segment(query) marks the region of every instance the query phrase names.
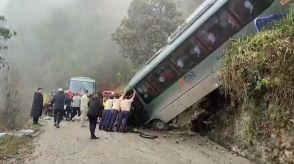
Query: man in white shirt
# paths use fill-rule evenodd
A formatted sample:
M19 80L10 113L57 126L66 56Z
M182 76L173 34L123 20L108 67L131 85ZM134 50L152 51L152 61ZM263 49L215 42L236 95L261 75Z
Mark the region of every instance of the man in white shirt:
M83 96L81 98L81 102L80 106L81 112L81 125L79 126L84 127L87 125L85 123L87 118L88 108L88 104L89 100L88 95L88 90L85 90Z
M124 132L125 134L126 130L126 127L128 119L129 116L132 103L136 94L136 93L135 91L130 99L128 99L125 97L120 103L121 113L120 111L118 123L117 132Z
M109 113L109 119L107 121L106 127L106 131L114 132L113 131L114 123L115 123L117 116L118 112L120 109L120 101L122 100L122 96L121 98L118 93L116 93L113 100L112 107L112 108Z
M80 106L81 102L81 98L79 94L77 93L75 94L74 95L74 96L72 100L72 109L71 120L73 120L73 119L76 115L77 113L79 118L81 114Z
M111 95L108 97L107 95L106 100L104 104L104 109L103 111L101 120L99 125L99 129L107 130L107 125L109 121L110 123L110 115L109 113L112 107L113 101L113 96Z

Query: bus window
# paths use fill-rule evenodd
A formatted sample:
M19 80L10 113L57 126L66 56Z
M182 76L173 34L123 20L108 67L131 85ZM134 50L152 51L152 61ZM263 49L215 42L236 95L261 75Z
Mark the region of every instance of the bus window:
M240 26L236 21L229 13L224 10L220 10L220 11L215 14L215 15L208 19L208 21L203 24L196 34L198 38L207 48L209 52L213 51L224 43L240 29Z
M217 17L213 16L212 17L208 19L208 21L203 24L199 30L197 30L197 36L210 51L210 52L220 45L221 44L221 40L222 38L217 37L216 33L215 32L217 31L213 31L214 27L217 27L215 26L219 21L219 19Z
M137 92L138 92L141 98L147 103L151 102L158 94L155 91L146 81L142 81L144 82L139 83L135 88Z
M165 62L161 64L151 72L151 74L147 76L147 79L150 84L159 92L162 92L180 78L180 77L170 64L171 63Z
M229 9L240 22L245 25L246 24L250 21L252 20L269 6L269 0L234 0L229 3L228 6Z
M203 59L205 58L205 53L198 42L194 40L191 40L184 44L183 48L179 48L179 50L172 55L171 60L172 62L176 67L179 70L183 73L185 73L189 71Z
M225 11L226 10L221 10L217 15L217 16L220 21L219 25L220 33L228 39L228 37L230 37L234 35L241 27L229 12Z

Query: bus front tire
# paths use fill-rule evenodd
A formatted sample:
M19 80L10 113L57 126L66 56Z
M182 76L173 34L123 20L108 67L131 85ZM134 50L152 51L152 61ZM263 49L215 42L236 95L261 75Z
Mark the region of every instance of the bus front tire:
M153 120L153 124L152 124L154 129L161 130L168 130L169 128L168 124L167 124L160 120L156 119L157 120Z

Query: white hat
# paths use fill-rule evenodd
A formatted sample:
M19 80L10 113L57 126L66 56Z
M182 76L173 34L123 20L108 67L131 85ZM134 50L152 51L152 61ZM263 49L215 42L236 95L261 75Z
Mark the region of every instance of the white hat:
M61 88L59 88L58 91L62 92L64 90Z

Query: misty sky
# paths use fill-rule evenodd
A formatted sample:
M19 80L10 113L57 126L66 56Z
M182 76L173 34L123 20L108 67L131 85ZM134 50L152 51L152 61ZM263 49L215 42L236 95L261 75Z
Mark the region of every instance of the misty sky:
M54 78L59 78L62 76L56 67L62 67L66 63L76 64L79 69L80 73L89 72L89 69L95 69L95 66L101 65L102 70L115 60L120 57L117 51L117 46L111 40L110 34L115 31L121 20L126 14L130 0L73 0L28 0L24 1L16 0L10 0L5 2L1 0L1 7L4 8L3 13L7 20L7 25L19 34L13 40L9 41L9 49L6 56L16 65L21 68L21 74L25 76L26 80L33 78L32 84L37 85L48 85L48 80ZM63 87L55 85L64 85L56 82L53 80L50 87ZM75 76L70 71L64 76ZM36 76L46 76L41 79L36 79ZM29 75L36 75L34 78Z
M123 73L131 69L130 63L122 58L118 51L117 45L111 39L111 35L119 25L122 18L127 16L127 11L131 0L0 0L0 15L5 15L7 20L6 25L10 28L17 32L17 36L8 42L9 50L0 52L11 61L17 69L22 80L20 84L23 89L24 95L30 95L36 87L41 86L48 90L55 88L64 87L69 78L73 76L89 76L98 79L100 84L112 83L113 75L117 72ZM190 14L198 5L197 1L193 0L181 0L182 6L181 10L184 12L184 17Z

